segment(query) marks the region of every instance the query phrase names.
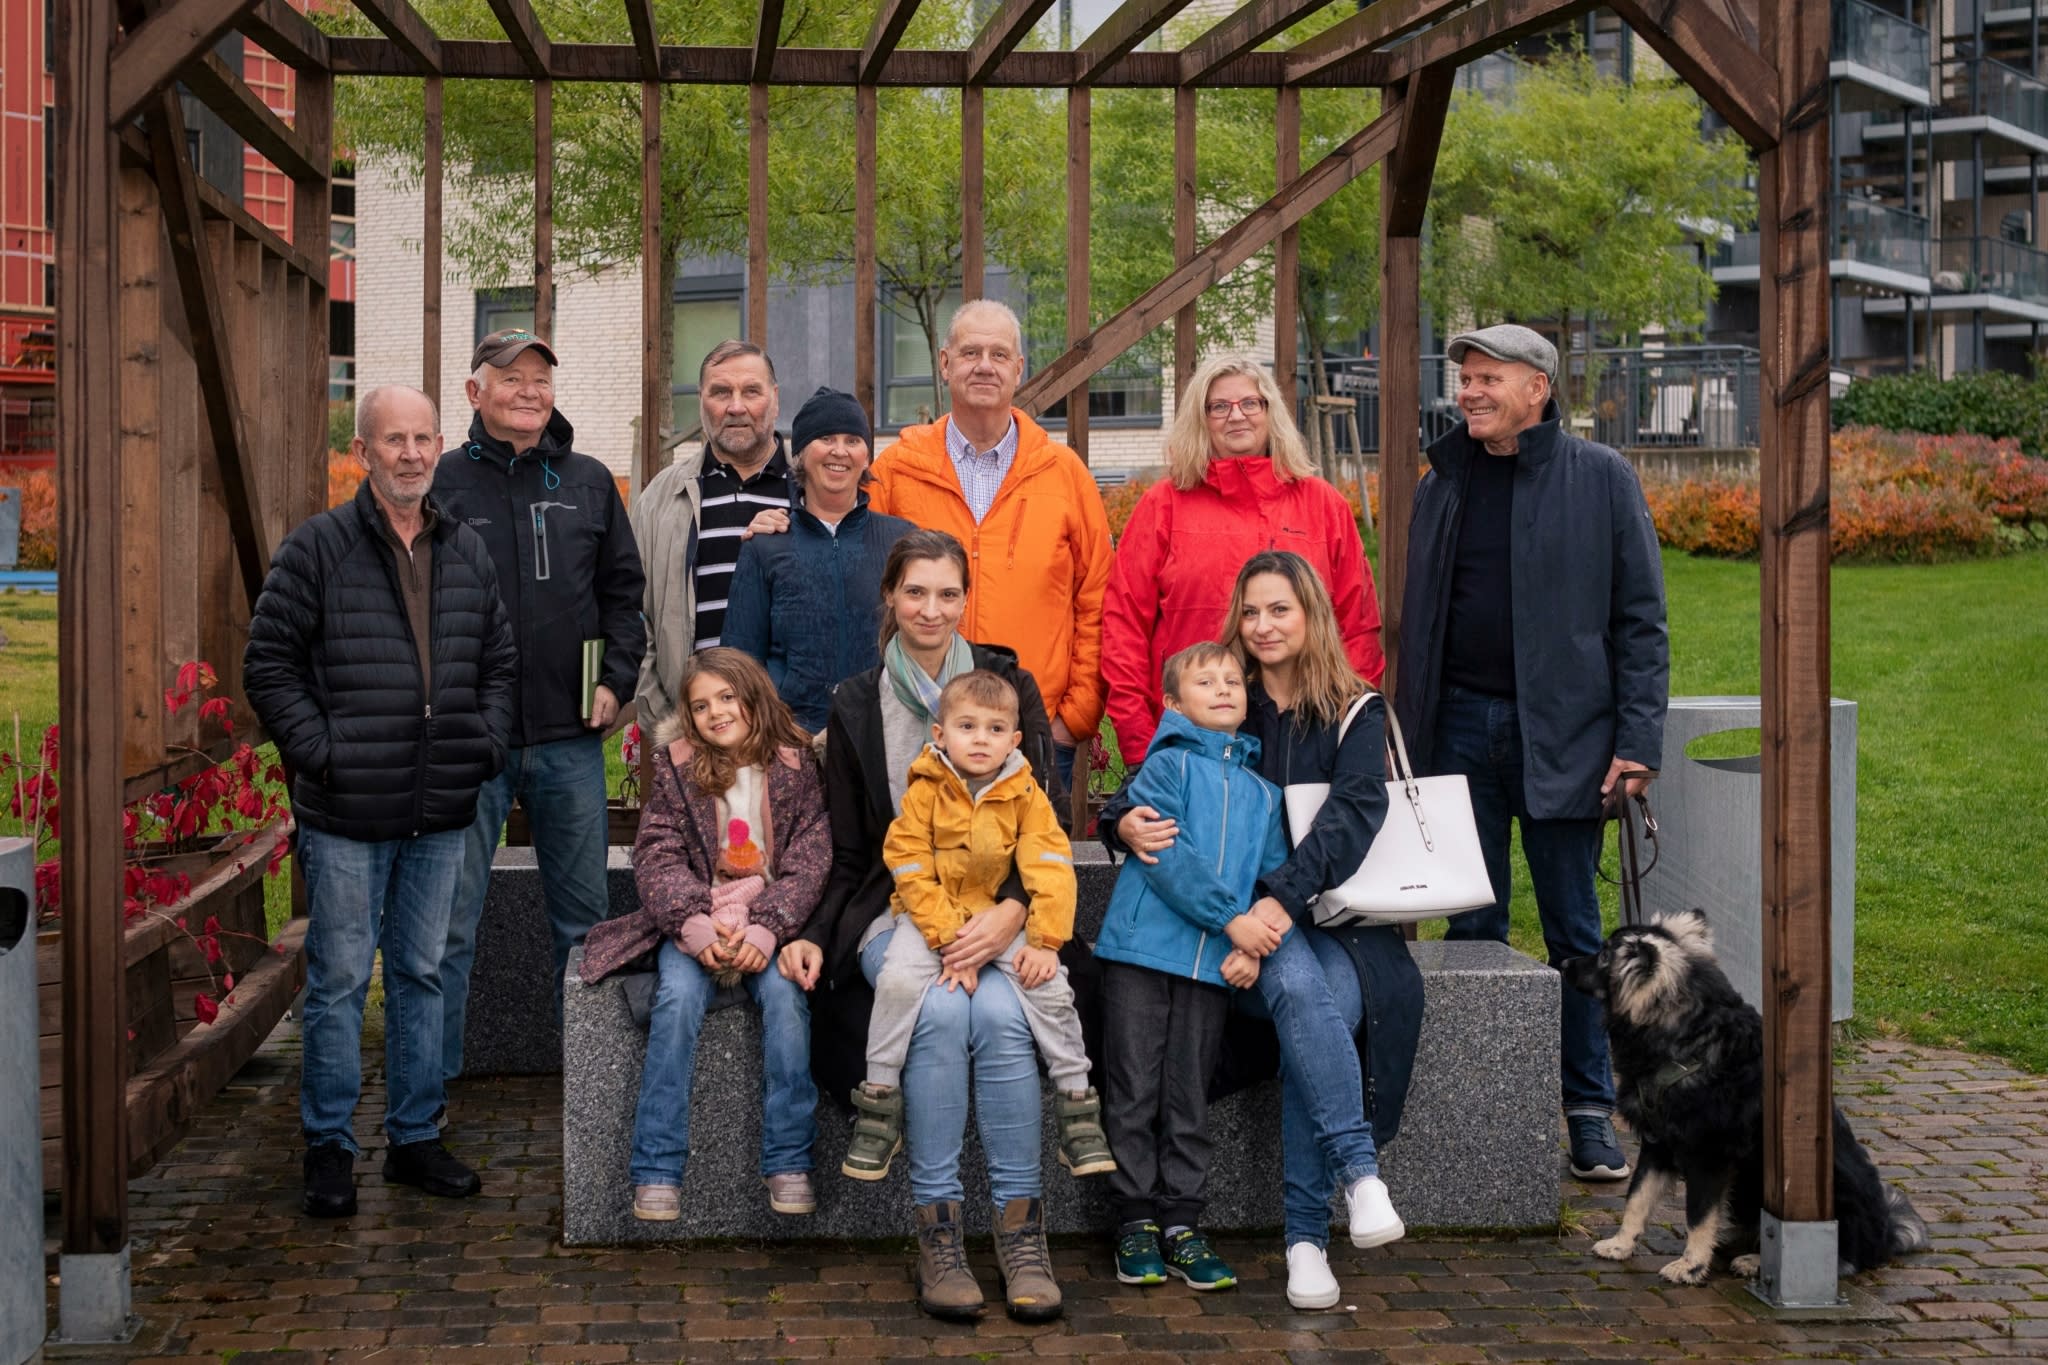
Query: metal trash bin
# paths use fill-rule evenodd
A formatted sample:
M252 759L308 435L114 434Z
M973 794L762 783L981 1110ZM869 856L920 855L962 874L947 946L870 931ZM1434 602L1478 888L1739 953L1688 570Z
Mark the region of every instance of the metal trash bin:
M1689 759L1685 750L1698 738L1714 733L1761 726L1761 700L1756 697L1671 697L1667 713L1662 768L1649 794L1660 826L1658 863L1643 879L1643 907L1649 916L1690 908L1703 909L1711 925L1717 959L1746 1000L1762 1008L1762 792L1760 755L1720 759ZM1857 708L1854 702L1837 698L1831 701L1831 945L1832 1017L1839 1022L1853 1015Z
M18 1365L40 1359L45 1335L45 1283L43 1253L43 1211L35 917L33 911L33 852L29 839L0 839L0 1365Z

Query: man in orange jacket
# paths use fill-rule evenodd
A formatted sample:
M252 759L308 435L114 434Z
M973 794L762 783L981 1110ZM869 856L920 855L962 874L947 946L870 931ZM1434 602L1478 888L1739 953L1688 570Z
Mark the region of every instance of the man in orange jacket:
M1025 366L1017 315L999 301L967 302L954 316L937 362L950 396L950 414L936 423L910 427L873 464L870 507L957 537L970 555L970 594L960 633L969 640L1012 648L1037 683L1049 713L1062 786L1070 788L1075 746L1097 733L1104 707L1101 655L1102 604L1113 555L1103 500L1084 462L1012 403Z

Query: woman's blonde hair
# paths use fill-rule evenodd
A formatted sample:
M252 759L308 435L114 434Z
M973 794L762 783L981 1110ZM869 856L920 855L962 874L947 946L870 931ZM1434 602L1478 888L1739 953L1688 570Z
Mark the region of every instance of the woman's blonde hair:
M1170 482L1181 491L1190 491L1203 481L1212 456L1206 413L1209 390L1217 380L1235 375L1253 380L1266 404L1268 428L1268 455L1276 475L1285 483L1313 476L1316 472L1290 408L1265 366L1247 357L1227 356L1212 359L1198 368L1184 393L1177 394L1175 415L1162 446Z
M1368 686L1349 663L1331 597L1317 572L1302 556L1290 551L1264 551L1247 560L1237 576L1220 641L1241 663L1248 685L1258 680L1259 662L1243 645L1240 632L1248 585L1254 577L1271 574L1286 580L1304 615L1306 630L1302 652L1295 661L1295 690L1292 707L1298 729L1310 719L1325 725L1339 724L1349 706Z

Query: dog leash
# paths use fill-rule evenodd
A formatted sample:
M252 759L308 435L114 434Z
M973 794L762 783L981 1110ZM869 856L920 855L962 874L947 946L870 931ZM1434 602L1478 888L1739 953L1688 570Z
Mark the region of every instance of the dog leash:
M1640 925L1646 922L1642 901L1642 878L1655 868L1660 853L1658 824L1647 799L1647 791L1627 796L1625 774L1603 804L1601 820L1603 825L1602 844L1604 865L1604 824L1611 819L1617 824L1617 877L1608 877L1602 865L1600 877L1619 888L1621 920L1624 925ZM1631 803L1639 810L1643 841L1649 848L1649 862L1643 865L1637 839L1637 822L1629 813Z

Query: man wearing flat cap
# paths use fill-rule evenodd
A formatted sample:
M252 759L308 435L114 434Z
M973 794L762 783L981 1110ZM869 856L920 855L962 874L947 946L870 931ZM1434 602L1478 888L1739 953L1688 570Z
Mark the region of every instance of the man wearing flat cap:
M605 464L573 450L573 429L554 405L555 352L528 329L507 329L485 336L474 352L466 392L474 412L465 444L441 456L432 491L444 514L473 528L491 553L518 649L511 746L503 770L483 787L468 835L443 964L443 1074L451 1080L462 1072L468 986L480 916L509 807L516 798L528 818L552 933L557 1004L567 956L592 925L607 917L607 795L602 737L634 687L645 648L642 565L614 479ZM594 687L585 686L585 654L595 656Z
M1466 776L1496 904L1451 918L1447 938L1507 941L1509 925L1509 825L1518 822L1551 963L1599 951L1603 936L1595 883L1603 805L1644 789L1661 759L1669 667L1665 606L1656 534L1635 472L1619 453L1566 432L1554 392L1558 355L1551 343L1527 327L1503 324L1457 335L1449 343L1464 421L1427 449L1429 469L1416 488L1394 698L1417 772ZM1611 1124L1614 1094L1599 1005L1566 989L1561 1014L1561 1077L1573 1173L1584 1179L1622 1180L1631 1169Z

